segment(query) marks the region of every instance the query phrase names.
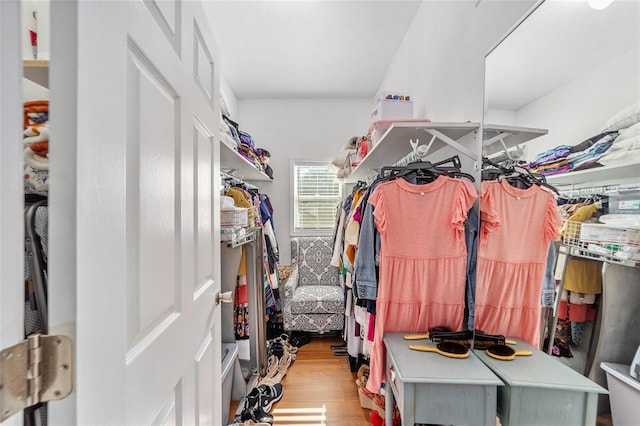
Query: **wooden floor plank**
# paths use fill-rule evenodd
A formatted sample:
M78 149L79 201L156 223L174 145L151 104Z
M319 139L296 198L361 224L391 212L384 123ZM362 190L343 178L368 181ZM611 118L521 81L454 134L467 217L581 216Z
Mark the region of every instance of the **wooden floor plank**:
M284 389L283 397L273 408L271 412L275 417L274 425L283 426L322 425L332 425L369 426L370 410L361 408L355 381L357 375L350 371L348 356L334 356L331 346L343 343L341 338L336 336L313 337L311 342L299 348L296 360L289 367L287 374L281 382ZM232 401L230 409L231 418L236 411L239 401Z

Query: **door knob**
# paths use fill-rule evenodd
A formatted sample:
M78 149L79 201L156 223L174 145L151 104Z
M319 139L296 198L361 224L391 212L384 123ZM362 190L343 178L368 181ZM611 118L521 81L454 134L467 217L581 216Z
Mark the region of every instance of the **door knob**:
M232 303L233 301L233 295L232 291L228 291L226 292L219 292L216 294L215 301L216 305L218 305L221 303Z

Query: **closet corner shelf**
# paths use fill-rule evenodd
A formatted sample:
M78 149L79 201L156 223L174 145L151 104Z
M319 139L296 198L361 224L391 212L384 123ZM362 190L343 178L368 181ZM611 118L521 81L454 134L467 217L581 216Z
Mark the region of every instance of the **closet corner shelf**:
M255 239L255 233L257 229L255 226L251 228L247 228L245 232L246 232L245 236L237 240L233 240L221 241L222 244L226 244L227 247L232 248L236 248L249 243L253 242Z
M619 183L619 180L635 178L640 182L640 163L632 163L616 166L606 166L555 175L546 176L547 183L557 186L568 186L592 183L593 185L600 186L607 184L612 184Z
M247 181L273 181L270 177L263 172L259 170L251 163L242 156L226 142L225 143L224 135L220 142L220 162L222 171L233 170L229 174Z
M421 145L427 145L432 138L431 131L438 132L455 141L457 146L448 143L436 137L427 155L430 155L446 146L451 145L468 155L475 157L472 149L473 145L466 139L479 129L479 123L465 122L460 123L416 122L398 122L392 124L368 154L344 181L346 183L352 183L366 179L384 166L393 164L411 152L410 140L419 140Z
M44 68L49 66L49 61L47 60L36 60L28 59L30 60L25 59L24 61L23 59L23 67L33 67Z
M489 156L505 150L500 142L498 136L503 135L502 139L507 149L528 142L533 139L547 134L549 130L543 129L504 125L486 124L483 127L483 155Z
M584 248L578 247L565 243L561 243L558 247L559 253L574 257L578 257L591 260L606 262L612 264L621 265L629 267L640 267L640 262L638 261L622 259L617 258L612 255L606 255Z

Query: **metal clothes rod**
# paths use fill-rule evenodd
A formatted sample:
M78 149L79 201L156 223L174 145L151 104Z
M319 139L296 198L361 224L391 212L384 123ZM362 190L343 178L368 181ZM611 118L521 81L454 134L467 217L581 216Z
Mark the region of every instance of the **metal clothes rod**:
M640 190L640 183L636 183L634 184L620 184L597 186L578 188L566 189L560 190L560 195L568 198L584 197L596 194L605 195L613 195L629 191Z
M252 184L246 182L241 179L230 174L225 172L220 172L220 174L223 179L231 181L232 183L239 184L243 185L250 189L260 190L258 189L260 188Z

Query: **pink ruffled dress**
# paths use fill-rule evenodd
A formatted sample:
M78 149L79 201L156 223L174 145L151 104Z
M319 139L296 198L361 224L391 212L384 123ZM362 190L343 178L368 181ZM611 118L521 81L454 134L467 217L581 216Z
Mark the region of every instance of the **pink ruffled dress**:
M541 293L550 241L558 239L561 220L556 204L555 196L547 190L535 185L527 189L517 189L503 179L499 181L482 181L480 208L481 221L479 238L475 306L475 328L486 333L499 334L522 339L535 347L539 347L540 333Z
M466 269L466 250L464 230L464 221L478 194L476 188L468 181L439 176L434 182L423 185L412 184L400 178L380 185L371 194L368 202L374 206L375 223L381 237L381 247L374 337L371 354L370 371L367 387L371 392L378 393L385 376L385 352L383 337L385 332L425 332L432 326L445 325L457 331L461 328L464 310Z

